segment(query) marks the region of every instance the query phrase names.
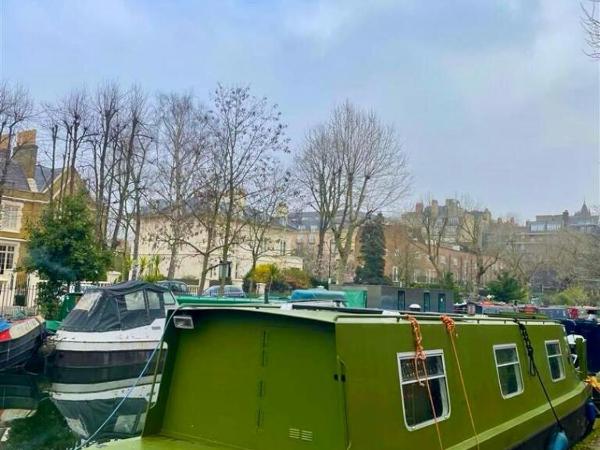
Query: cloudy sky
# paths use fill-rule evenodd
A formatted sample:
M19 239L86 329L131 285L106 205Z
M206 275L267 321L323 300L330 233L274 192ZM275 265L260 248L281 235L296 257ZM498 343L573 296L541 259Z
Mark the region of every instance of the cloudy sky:
M280 105L287 121L294 149L301 146L305 129L326 118L334 105L347 99L374 110L397 128L410 159L414 177L413 198L468 195L498 214L515 213L523 220L536 214L578 209L585 197L589 204L600 204L598 183L599 119L598 63L585 56L585 36L580 24L581 9L578 0L262 0L177 1L85 0L48 1L0 0L1 24L0 77L27 85L37 100L51 100L65 93L70 87L84 84L91 88L101 81L116 79L125 84L137 82L151 91L191 89L202 98L218 83L250 85L256 94L265 95Z

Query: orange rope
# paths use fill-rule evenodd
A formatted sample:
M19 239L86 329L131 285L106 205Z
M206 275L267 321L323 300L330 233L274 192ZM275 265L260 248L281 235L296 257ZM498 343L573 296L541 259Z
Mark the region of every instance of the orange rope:
M446 315L442 315L441 320L445 326L450 338L456 363L458 368L459 376L461 383L465 399L470 420L476 443L477 449L479 449L480 445L475 425L474 418L471 407L466 387L461 368L455 343L455 336L457 336L456 330L456 326L454 320L450 317Z
M426 364L426 356L422 342L422 337L419 324L417 320L414 316L408 315L406 317L411 324L412 329L415 342L415 356L414 360L416 377L420 386L426 385L430 404L431 406L439 444L441 450L444 450L441 433L437 417L437 415L429 382ZM419 375L418 364L419 360L421 362L425 376L425 383L422 382Z

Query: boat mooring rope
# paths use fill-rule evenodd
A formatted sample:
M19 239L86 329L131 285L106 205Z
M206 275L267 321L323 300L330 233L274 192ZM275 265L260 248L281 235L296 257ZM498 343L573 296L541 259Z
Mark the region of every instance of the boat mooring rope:
M565 430L561 423L557 413L553 405L542 379L534 359L534 350L530 340L526 326L516 318L514 318L515 323L517 324L521 333L526 349L529 362L529 372L530 376L537 376L538 380L555 419L557 425L560 431L564 432Z
M468 394L461 367L455 343L455 337L457 336L455 323L453 319L446 315L442 315L441 320L445 326L450 338L454 355L458 370L463 392L466 402L466 404L476 444L477 449L480 450L480 444L478 435L476 428Z
M413 334L415 341L415 355L414 362L417 381L420 386L426 386L430 404L432 411L440 449L444 450L441 433L437 417L436 409L434 403L431 391L427 369L426 362L427 357L422 342L422 335L420 329L420 325L415 317L410 315L406 315L406 319L411 323ZM419 360L421 362L426 380L425 383L422 382L419 375L418 364Z
M81 444L72 450L80 450L87 446L93 439L114 416L123 404L126 401L142 378L144 374L149 367L158 349L162 347L165 332L171 320L180 308L178 306L171 314L166 321L161 337L158 343L152 351L145 365L140 373L128 390L124 397L119 402L101 425ZM152 393L150 394L149 403L151 402Z

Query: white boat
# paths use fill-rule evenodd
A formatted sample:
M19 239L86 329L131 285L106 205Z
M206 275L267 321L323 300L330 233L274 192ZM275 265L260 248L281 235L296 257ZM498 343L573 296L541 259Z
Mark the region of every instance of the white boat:
M54 350L51 357L53 365L58 369L86 369L91 371L109 368L127 367L146 363L161 339L165 323L165 305L175 305L175 299L169 291L154 284L138 281L129 281L124 283L89 290L81 298L75 307L63 321L55 336L51 338L50 345Z

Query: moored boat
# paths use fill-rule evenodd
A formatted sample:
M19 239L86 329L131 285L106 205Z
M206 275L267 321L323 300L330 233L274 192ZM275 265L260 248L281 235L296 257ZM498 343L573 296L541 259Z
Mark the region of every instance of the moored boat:
M164 333L169 350L156 405L150 409L142 437L107 444L108 449L218 449L279 450L309 448L326 450L459 449L555 449L566 438L571 445L588 432L595 418L589 403L590 390L573 366L562 326L551 321L421 314L413 317L399 312L360 312L294 305L285 308L258 306L215 308L187 307L178 311Z
M88 290L64 320L55 335L49 339L50 361L56 368L68 370L75 369L79 370L86 369L93 372L97 370L125 368L132 366L143 366L159 344L165 321L165 305L175 305L175 299L169 291L153 284L140 281L131 281L123 283Z
M44 331L44 319L40 316L34 316L15 320L6 320L0 318L0 371L20 367L26 364L33 358L42 342Z

